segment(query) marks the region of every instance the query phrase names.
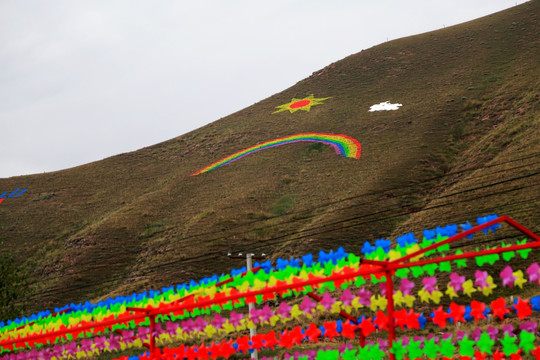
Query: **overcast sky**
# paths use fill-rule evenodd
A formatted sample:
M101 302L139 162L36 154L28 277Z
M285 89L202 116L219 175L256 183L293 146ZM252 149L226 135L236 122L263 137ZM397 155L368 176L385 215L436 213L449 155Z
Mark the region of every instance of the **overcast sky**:
M471 20L525 2L512 0L461 0L445 1L423 0L220 0L138 1L132 0L74 1L0 0L0 178L64 169L144 147L178 136L242 109L285 89L331 63L385 41L429 31Z

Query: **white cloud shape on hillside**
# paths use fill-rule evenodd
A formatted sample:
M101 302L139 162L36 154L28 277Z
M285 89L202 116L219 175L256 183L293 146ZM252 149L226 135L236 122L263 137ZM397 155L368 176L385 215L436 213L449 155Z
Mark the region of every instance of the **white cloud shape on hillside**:
M403 105L398 103L394 104L389 103L389 101L387 101L377 104L371 106L369 112L380 111L398 110L398 109Z

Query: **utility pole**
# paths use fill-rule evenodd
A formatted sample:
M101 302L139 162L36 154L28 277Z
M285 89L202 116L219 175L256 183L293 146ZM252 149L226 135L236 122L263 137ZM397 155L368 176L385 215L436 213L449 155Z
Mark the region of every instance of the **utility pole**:
M252 263L253 259L258 260L262 260L266 259L266 254L263 253L261 256L256 256L252 253L245 253L245 257L247 264L246 269L248 273L252 271L253 267ZM229 252L228 257L231 259L244 259L244 255L240 252L236 257ZM250 328L250 340L257 334L256 328ZM255 349L251 354L251 359L258 360L258 353ZM249 303L248 305L249 315L255 307L254 303Z

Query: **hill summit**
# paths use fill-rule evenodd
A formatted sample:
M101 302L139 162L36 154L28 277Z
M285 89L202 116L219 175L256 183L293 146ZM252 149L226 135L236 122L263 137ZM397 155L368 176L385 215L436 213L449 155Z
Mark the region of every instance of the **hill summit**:
M227 257L228 252L252 252L281 257L342 247L357 254L365 240L373 240L448 223L458 223L491 213L511 216L537 233L540 228L540 66L540 1L534 1L476 20L440 30L387 42L333 63L278 94L192 132L146 148L66 170L43 174L0 179L0 192L26 188L27 192L16 198L8 198L0 204L0 235L5 240L2 246L13 251L20 264L30 267L35 293L27 300L37 309L173 284L243 266ZM339 156L338 136L358 141L358 156ZM307 142L309 133L337 137ZM223 159L223 166L199 171ZM295 135L297 141L283 142ZM236 156L233 163L225 159Z

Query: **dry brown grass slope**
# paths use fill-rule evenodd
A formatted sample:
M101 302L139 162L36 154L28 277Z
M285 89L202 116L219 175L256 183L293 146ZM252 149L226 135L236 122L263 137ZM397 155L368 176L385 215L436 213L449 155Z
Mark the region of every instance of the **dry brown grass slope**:
M143 149L63 171L0 180L0 189L29 188L27 194L0 204L0 233L22 262L30 266L37 293L29 300L35 309L172 284L242 266L227 259L226 251L252 251L283 255L297 255L340 246L356 252L364 241L448 223L458 223L488 213L508 214L539 232L540 178L540 63L540 1L535 0L499 13L453 27L384 43L330 65L290 88L252 106L185 135ZM358 160L336 156L330 147L301 143L265 150L211 172L191 177L191 173L232 153L264 141L303 132L346 133L362 143L362 157ZM332 97L309 111L273 113L278 105L312 94L317 98ZM384 101L403 103L399 111L368 112L369 106Z

